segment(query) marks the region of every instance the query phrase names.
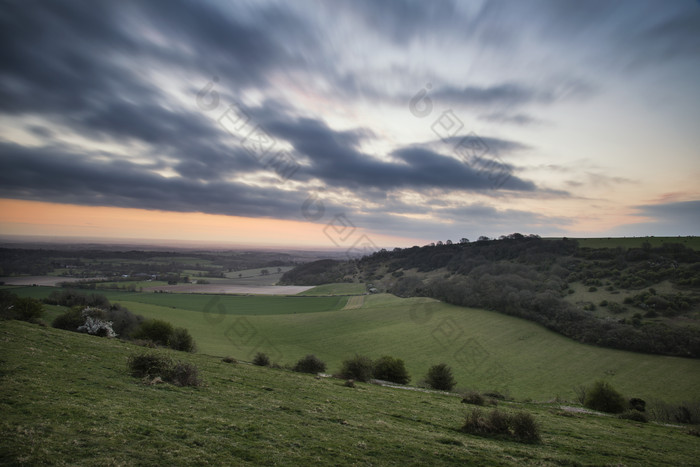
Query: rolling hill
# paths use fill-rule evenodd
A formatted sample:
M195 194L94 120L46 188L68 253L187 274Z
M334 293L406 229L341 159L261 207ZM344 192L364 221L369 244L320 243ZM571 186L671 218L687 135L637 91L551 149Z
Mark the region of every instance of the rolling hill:
M542 443L527 444L466 434L459 431L470 408L453 395L400 390L359 383L354 388L344 387L343 381L242 364L229 364L211 356L162 350L163 354L197 365L204 383L201 387L179 387L131 377L127 370L127 358L145 349L114 339L106 339L14 321L2 321L0 327L3 354L0 363L0 463L4 465L322 465L521 465L526 464L549 465L694 465L700 439L687 429L571 411L559 403L544 404L501 402L498 408L507 413L525 411L532 414L540 428Z

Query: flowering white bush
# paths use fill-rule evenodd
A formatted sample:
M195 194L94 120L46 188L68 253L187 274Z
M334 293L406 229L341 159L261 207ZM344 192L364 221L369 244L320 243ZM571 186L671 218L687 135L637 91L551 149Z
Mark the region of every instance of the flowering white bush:
M85 323L77 328L78 332L85 332L92 335L96 335L104 337L115 337L117 336L112 327L113 322L104 320L98 317L104 312L101 309L88 307L82 311L82 314L85 319Z

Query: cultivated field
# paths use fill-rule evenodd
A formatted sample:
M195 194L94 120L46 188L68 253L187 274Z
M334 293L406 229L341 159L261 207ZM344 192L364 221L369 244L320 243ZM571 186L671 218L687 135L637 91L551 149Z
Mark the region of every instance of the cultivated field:
M366 293L366 285L361 283L334 283L332 284L325 284L314 287L300 294L301 295L307 295L311 296L316 295L354 295Z
M263 285L237 285L215 284L179 284L175 285L163 285L147 287L143 287L143 292L151 292L160 291L168 293L176 293L221 294L247 294L270 295L293 295L301 293L313 287L310 286L285 286Z

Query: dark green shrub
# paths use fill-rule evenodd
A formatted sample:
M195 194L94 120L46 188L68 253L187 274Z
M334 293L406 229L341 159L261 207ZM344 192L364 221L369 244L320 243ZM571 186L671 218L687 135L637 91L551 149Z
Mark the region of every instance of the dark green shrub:
M178 386L199 386L201 382L198 369L195 365L185 362L178 362L174 363L171 358L166 355L153 352L133 355L128 359L128 365L131 375L135 377L146 378L160 378L161 380L169 382Z
M410 377L405 367L404 361L401 359L395 358L388 356L383 356L375 361L373 365L373 374L376 379L388 381L399 384L406 384L410 381Z
M357 355L353 357L345 360L342 363L340 374L343 379L353 379L358 381L367 382L372 378L373 372L373 361L368 357Z
M509 427L511 423L511 417L507 414L496 409L488 415L487 419L487 423L489 427L490 433L496 435L509 435L510 431Z
M236 359L232 357L228 356L222 359L223 362L227 363L231 363L233 364L238 363Z
M129 338L138 328L144 320L142 316L134 314L127 309L118 304L110 306L105 312L106 320L112 322L112 328L117 335L122 338Z
M20 297L15 299L12 306L13 318L24 321L34 322L40 318L44 311L42 303L38 300L27 297Z
M432 389L448 391L452 390L456 384L456 382L453 377L451 368L442 362L441 364L435 365L430 368L425 378L425 381Z
M597 381L592 387L587 390L584 405L588 408L609 413L620 413L624 411L627 405L625 398L610 385L606 382L602 381Z
M475 391L471 391L464 395L461 402L469 404L482 406L485 404L485 400L483 396L479 393Z
M532 415L525 412L521 412L511 415L495 409L486 416L479 408L472 410L467 416L465 423L462 428L464 432L480 436L486 436L505 437L513 439L520 442L531 443L540 442L540 437L539 428Z
M326 368L326 364L314 355L309 354L302 358L297 362L293 368L293 371L298 372L314 374L325 372Z
M255 365L260 366L270 366L270 360L268 355L264 353L260 352L258 352L255 356L252 363Z
M169 323L165 321L154 319L146 319L133 334L134 339L141 339L150 340L159 345L168 346L171 337L173 333L173 326Z
M675 411L674 417L676 422L686 424L690 424L697 420L697 418L693 417L693 413L689 407L685 405L678 405Z
M197 386L201 385L198 368L193 364L185 362L177 362L172 368L167 376L168 376L167 380L178 386Z
M491 429L487 419L484 415L481 409L473 409L467 416L465 423L462 428L463 432L482 436L491 434Z
M635 410L641 412L645 412L646 406L646 402L643 400L639 398L631 398L629 401L629 407L633 410Z
M194 341L188 330L184 328L175 328L172 333L169 339L169 347L175 350L189 352L193 352L197 349Z
M519 441L529 443L535 443L540 441L540 437L539 428L534 418L530 413L524 412L518 412L511 417L511 425L514 435Z
M78 327L84 324L85 320L79 307L75 307L58 316L52 321L52 326L56 328L76 332Z
M647 416L643 413L639 411L635 410L630 410L622 413L618 415L618 418L631 420L644 423L648 422Z
M128 362L128 366L133 377L154 377L158 376L166 380L172 367L172 361L168 356L158 353L149 352L130 356Z

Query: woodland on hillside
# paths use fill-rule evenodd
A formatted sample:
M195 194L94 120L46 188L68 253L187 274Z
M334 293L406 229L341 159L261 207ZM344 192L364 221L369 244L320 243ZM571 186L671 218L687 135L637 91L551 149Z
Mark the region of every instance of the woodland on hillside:
M371 283L374 288L400 296L426 296L460 306L482 308L528 319L582 343L640 352L696 358L700 357L700 253L681 244L671 243L656 247L646 242L639 248L586 248L569 239L543 239L534 235L511 234L496 240L481 239L475 242L441 243L409 248L379 251L360 260L343 262L327 260L305 264L285 273L281 283L313 285L331 282L360 281ZM629 295L622 301L599 302L606 311L602 316L592 312L596 305L577 306L566 299L576 282L594 291L599 287L614 294L624 291ZM663 292L657 290L659 284L666 284Z

